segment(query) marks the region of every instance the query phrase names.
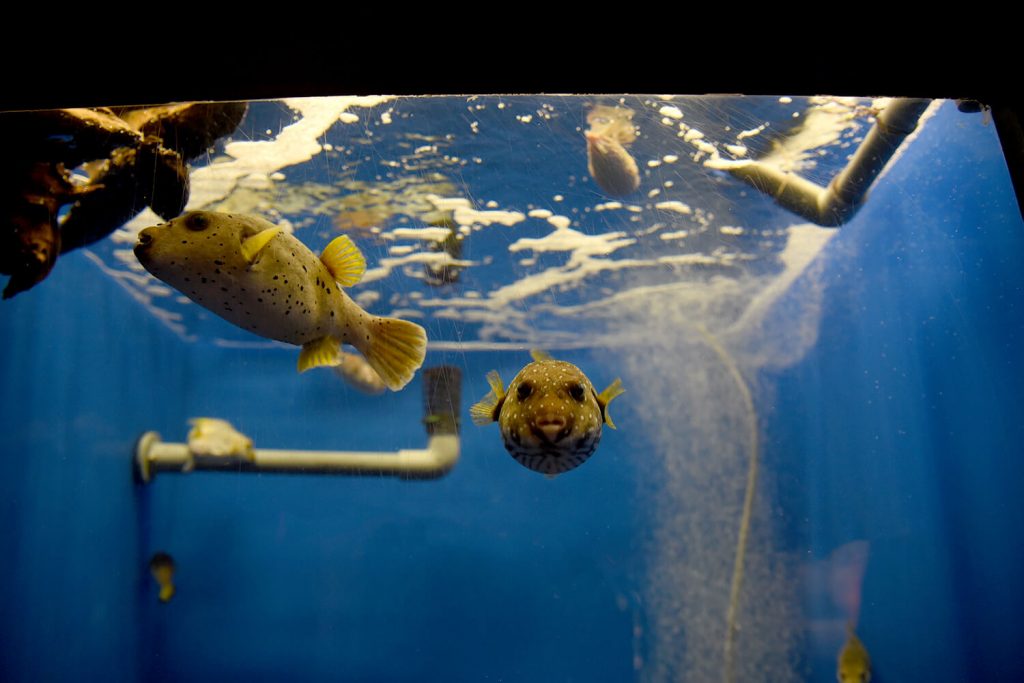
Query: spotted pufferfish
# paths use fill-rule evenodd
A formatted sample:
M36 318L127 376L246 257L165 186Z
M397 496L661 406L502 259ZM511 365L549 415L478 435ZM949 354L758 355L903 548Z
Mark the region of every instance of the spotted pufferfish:
M615 428L607 410L608 403L625 391L619 378L598 395L585 374L573 364L555 359L542 351L534 350L530 352L534 360L523 368L510 383L507 392L497 371L492 371L486 376L492 391L469 409L473 422L479 426L498 421L505 447L515 460L525 467L552 477L578 467L594 453L602 437L602 424Z
M197 211L140 231L134 253L147 271L201 305L230 322L258 335L302 347L298 362L300 372L319 366L339 366L343 361L340 345L348 342L360 352L389 389L397 392L411 380L425 358L426 332L416 323L372 315L363 310L339 288L357 283L365 270L365 259L348 237L341 235L328 244L319 258L294 236L258 216Z

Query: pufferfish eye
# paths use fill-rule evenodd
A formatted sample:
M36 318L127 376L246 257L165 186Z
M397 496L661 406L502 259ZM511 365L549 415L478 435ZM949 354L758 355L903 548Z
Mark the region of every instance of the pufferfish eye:
M193 213L188 216L185 221L185 225L189 230L200 231L206 229L210 223L204 214L198 213Z
M583 402L585 395L585 389L582 384L576 383L569 387L569 393L571 397L575 400L579 402Z
M524 400L530 396L533 392L533 388L531 384L527 382L524 382L518 385L517 392L517 396L520 401Z

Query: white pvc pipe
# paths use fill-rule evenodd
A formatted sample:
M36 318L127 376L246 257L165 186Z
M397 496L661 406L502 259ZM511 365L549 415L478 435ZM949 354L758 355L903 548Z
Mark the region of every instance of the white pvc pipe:
M147 432L137 442L135 456L135 469L138 479L148 484L158 472L172 472L185 473L195 470L212 471L323 474L394 476L412 479L436 478L444 475L454 467L460 455L460 440L457 434L435 434L429 437L427 448L403 450L393 452L302 451L269 449L254 449L252 458L194 455L186 443L162 443L157 432Z
M782 171L768 164L758 161L732 162L726 170L771 197L782 207L819 225L833 227L844 224L860 209L871 185L881 172L905 138L914 131L921 116L930 103L930 99L895 99L877 118L876 122L846 167L826 187L822 187L794 173Z

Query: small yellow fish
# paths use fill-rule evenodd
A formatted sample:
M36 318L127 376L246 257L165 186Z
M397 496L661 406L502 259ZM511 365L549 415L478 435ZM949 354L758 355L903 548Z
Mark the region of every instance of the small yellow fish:
M334 372L348 384L363 393L371 395L378 395L384 392L387 388L383 381L362 356L341 351L341 363L333 368Z
M841 683L867 683L871 678L870 658L866 649L854 632L852 624L847 623L847 639L838 656L837 669L837 680Z
M173 583L173 579L175 568L174 562L170 555L164 552L156 552L150 560L149 567L152 575L160 587L159 598L161 602L166 603L175 595L175 587Z
M226 420L215 418L200 417L189 420L192 426L187 438L189 449L193 455L221 457L237 457L251 461L255 459L252 440L239 432Z
M340 236L328 244L319 258L295 237L258 216L198 211L191 212L169 222L141 230L133 252L150 273L228 321L264 337L302 346L298 364L299 372L318 366L341 364L340 345L347 342L361 352L389 389L396 391L407 385L424 360L427 335L422 327L410 322L367 314L337 286L352 286L361 278L366 266L363 256L347 236Z
M548 354L535 350L530 352L535 361L525 366L510 383L507 393L496 370L486 376L492 391L470 409L474 424L484 425L497 420L507 451L522 465L532 470L553 476L578 467L593 454L601 438L603 424L615 428L606 410L610 401L625 391L619 378L598 395L588 379L574 364L552 359Z
M636 130L632 121L633 111L627 108L598 105L587 116L589 127L584 135L587 141L588 169L591 175L604 192L611 196L622 197L633 193L638 189L640 182L639 170L635 160L625 148L636 139Z

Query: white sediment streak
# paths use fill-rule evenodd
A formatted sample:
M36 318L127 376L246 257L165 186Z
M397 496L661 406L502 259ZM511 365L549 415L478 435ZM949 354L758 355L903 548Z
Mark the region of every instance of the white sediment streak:
M670 105L664 105L659 110L659 114L666 117L673 119L679 119L683 118L683 114L680 109L674 106Z
M681 214L691 214L692 210L690 206L678 200L673 200L671 201L665 201L656 203L654 208L661 210L677 212Z
M413 239L427 241L438 242L443 241L449 237L452 231L448 228L438 227L427 227L423 228L399 228L386 232L382 233L382 237L397 239Z

